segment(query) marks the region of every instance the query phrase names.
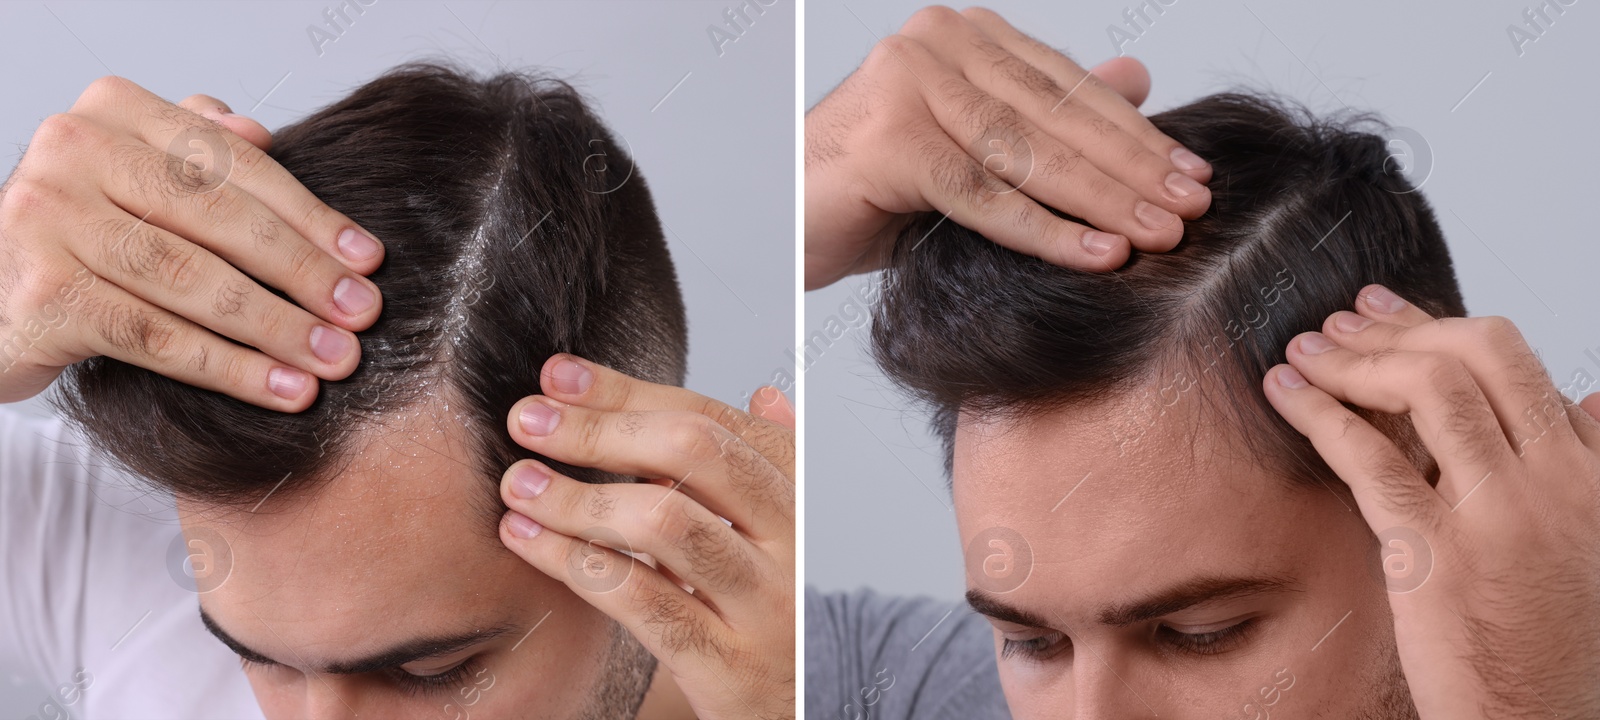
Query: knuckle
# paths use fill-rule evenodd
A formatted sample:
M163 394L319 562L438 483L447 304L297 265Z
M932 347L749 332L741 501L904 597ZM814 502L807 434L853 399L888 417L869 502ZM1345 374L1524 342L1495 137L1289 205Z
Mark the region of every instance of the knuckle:
M928 148L930 154L929 175L936 191L944 197L983 213L997 194L988 190L991 186L990 176L977 162L967 156L942 147Z
M685 422L673 423L666 441L669 452L690 462L692 467L714 460L723 452L723 437L726 432L722 427L703 415L691 415Z
M247 183L275 163L267 154L249 142L238 139L228 138L228 146L232 155L229 175L231 180Z
M594 413L582 412L578 414L575 440L577 447L577 451L586 462L604 463L604 454L605 438L607 429L598 415Z
M213 302L213 314L219 318L239 314L247 304L253 289L253 284L245 280L238 280L226 284L220 288ZM268 324L275 321L281 323L281 319L272 318L273 313L270 308L260 319L261 328L269 335L273 334L268 329Z
M717 424L730 429L741 430L749 424L749 415L715 399L698 395L691 410L697 414L707 417Z
M131 84L130 80L114 75L107 75L98 78L90 83L80 97L80 101L85 101L91 104L96 104L104 102L118 94L124 92L127 85Z
M249 364L244 354L239 352L228 352L220 359L220 363L212 363L215 368L214 376L222 381L228 387L239 388L245 386L249 372ZM203 348L198 354L204 358L206 352Z
M1366 472L1378 489L1386 510L1400 517L1426 517L1433 500L1428 496L1434 491L1419 479L1417 471L1410 461L1392 453L1378 453L1372 457Z
M321 251L307 242L296 246L289 251L286 270L290 279L294 281L302 281L308 278L316 272Z
M925 48L915 39L905 34L892 34L884 37L869 53L862 66L870 73L875 74L887 71L897 71L905 69L906 65L919 60L925 52Z
M1058 178L1068 176L1076 172L1084 157L1081 151L1073 149L1053 153L1039 169L1040 174L1042 178Z
M157 312L116 304L107 307L96 317L98 333L111 345L138 357L156 359L166 357L173 347L177 329L174 323Z
M1418 369L1424 381L1424 386L1431 392L1454 401L1462 399L1463 391L1477 389L1470 374L1462 363L1454 358L1439 354L1428 353L1420 356L1417 361ZM1472 396L1468 391L1467 396Z
M286 302L273 302L267 304L260 313L256 321L257 330L262 338L277 338L286 334L295 323L291 322L298 317L298 312L293 306ZM299 334L303 337L309 338L309 329L304 333Z
M1473 323L1474 329L1473 335L1479 348L1489 353L1500 355L1518 351L1527 347L1524 336L1514 322L1504 316L1487 316L1467 319Z
M689 533L696 521L691 515L685 495L677 490L662 488L663 493L657 493L660 497L646 522L647 528L655 537L672 542L676 546L677 542Z
M26 178L19 178L13 180L6 188L3 196L0 196L0 223L7 227L18 227L30 219L44 214L53 202L53 193L37 182Z
M1055 99L1064 93L1054 80L1042 71L1016 56L1001 50L1003 54L996 62L996 71L1004 77L1022 88L1039 100L1049 102L1053 105Z
M202 281L204 273L202 259L197 250L180 247L175 244L168 244L169 250L162 254L162 259L156 267L157 276L162 284L177 295L186 296L195 293Z
M1095 200L1096 205L1104 204L1108 205L1118 201L1124 187L1103 173L1093 173L1084 179L1086 193ZM1136 199L1129 191L1126 201L1119 202L1118 206L1132 207Z
M921 9L913 13L902 27L902 32L910 34L938 33L956 27L966 22L966 18L949 6L933 5Z
M971 21L978 22L1004 22L1002 17L995 12L983 7L976 6L963 9L959 14Z
M246 207L245 197L242 192L231 186L225 184L213 188L206 192L184 193L187 197L192 198L206 215L220 223L224 223L240 219Z
M596 484L586 487L587 491L580 496L575 495L573 499L577 503L581 503L583 512L593 521L600 522L610 519L615 512L618 498L605 484Z
M250 224L250 231L256 246L264 248L274 246L279 243L282 230L281 223L266 215L257 213L252 216Z
M84 117L70 113L58 113L46 117L37 128L30 145L30 150L37 149L50 153L58 151L69 151L81 147L90 131L92 123Z

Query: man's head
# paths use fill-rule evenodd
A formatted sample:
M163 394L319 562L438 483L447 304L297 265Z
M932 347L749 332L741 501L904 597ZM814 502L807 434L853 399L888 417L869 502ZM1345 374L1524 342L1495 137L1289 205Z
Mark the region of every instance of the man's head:
M569 85L517 73L479 81L439 66L402 66L276 135L272 155L314 194L384 240L387 261L371 278L384 293L384 315L361 334L362 363L350 379L326 383L313 407L294 416L264 410L105 358L88 361L69 373L59 404L99 449L176 495L187 536L226 546L232 564L225 581L200 596L205 624L246 659L252 685L269 717L320 717L356 713L381 717L519 713L552 719L632 716L655 663L619 626L505 549L498 540L499 476L513 461L536 456L514 444L503 428L515 401L538 390L540 368L554 352L571 352L651 382L682 384L687 345L683 303L652 201L627 154ZM630 480L539 458L590 483Z
M891 263L873 331L875 357L889 376L929 405L945 449L969 571L969 600L996 624L1001 674L1013 712L1020 718L1054 716L1071 706L1076 716L1263 717L1278 712L1360 718L1408 718L1413 712L1399 667L1377 544L1342 482L1266 401L1260 382L1295 334L1316 329L1334 311L1351 308L1363 287L1380 282L1437 317L1466 314L1442 234L1423 198L1400 175L1383 137L1360 130L1366 120L1326 122L1255 97L1221 94L1153 117L1156 127L1214 164L1212 206L1171 253L1135 255L1122 270L1100 274L1064 269L1006 250L965 229L927 217L906 227ZM1361 411L1435 478L1437 472L1406 419Z

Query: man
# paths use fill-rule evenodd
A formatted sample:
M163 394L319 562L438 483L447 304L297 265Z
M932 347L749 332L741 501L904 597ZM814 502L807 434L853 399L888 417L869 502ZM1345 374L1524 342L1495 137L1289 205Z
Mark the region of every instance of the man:
M444 66L401 66L272 138L203 97L175 107L120 77L96 82L69 114L48 121L0 198L0 233L7 237L5 329L17 348L0 372L0 397L27 397L65 371L59 405L75 427L0 416L0 512L4 515L7 592L0 596L7 651L65 688L45 711L109 717L725 717L793 715L793 413L777 392L761 391L747 413L681 389L686 351L684 307L648 190L610 134L567 84L515 72L479 81ZM169 153L200 145L217 164ZM163 491L143 497L129 490L139 480Z
M1068 270L997 247L996 242L1062 264L1094 268L930 215L897 220L874 258L888 271L874 325L874 353L884 372L929 405L944 443L968 570L968 616L929 603L807 593L808 707L842 717L1266 717L1278 715L1378 718L1589 716L1600 712L1596 481L1600 483L1600 423L1560 396L1512 325L1499 318L1466 319L1442 237L1427 205L1391 167L1381 137L1242 96L1219 96L1152 118L1162 134L1212 163L1209 211L1185 224L1185 241L1167 254L1142 254L1109 275ZM930 9L913 18L893 47L945 60L973 78L1043 75L1012 107L1033 106L1084 77L1063 58L1030 62L1018 54L1044 50L1025 41L973 71L959 56L1014 35L989 12ZM893 65L870 63L841 88L906 86ZM993 193L1041 198L1032 176ZM886 103L861 105L872 118L917 111ZM843 103L830 96L807 119L819 126ZM844 238L877 232L864 224L839 230Z

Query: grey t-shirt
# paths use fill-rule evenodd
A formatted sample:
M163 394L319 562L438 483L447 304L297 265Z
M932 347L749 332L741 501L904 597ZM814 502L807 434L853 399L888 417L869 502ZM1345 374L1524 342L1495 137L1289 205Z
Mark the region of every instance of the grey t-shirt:
M998 678L991 626L964 605L921 598L883 597L869 590L828 595L807 587L805 605L807 718L824 720L1004 720L1010 717Z

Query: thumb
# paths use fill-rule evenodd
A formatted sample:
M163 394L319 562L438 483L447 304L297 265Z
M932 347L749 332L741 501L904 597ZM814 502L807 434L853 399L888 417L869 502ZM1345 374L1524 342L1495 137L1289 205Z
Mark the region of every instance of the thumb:
M764 386L756 391L749 402L749 410L752 415L777 423L791 430L796 428L796 418L794 409L784 394L773 386Z
M271 133L259 123L245 116L234 114L225 102L207 95L197 94L189 97L178 103L179 106L221 124L232 133L249 142L265 152L271 150L272 140Z
M1135 107L1139 107L1148 96L1151 85L1150 75L1144 65L1139 61L1131 57L1117 57L1104 62L1093 68L1090 72L1113 89Z
M1581 408L1598 421L1600 421L1600 393L1591 393L1582 399L1579 404Z

